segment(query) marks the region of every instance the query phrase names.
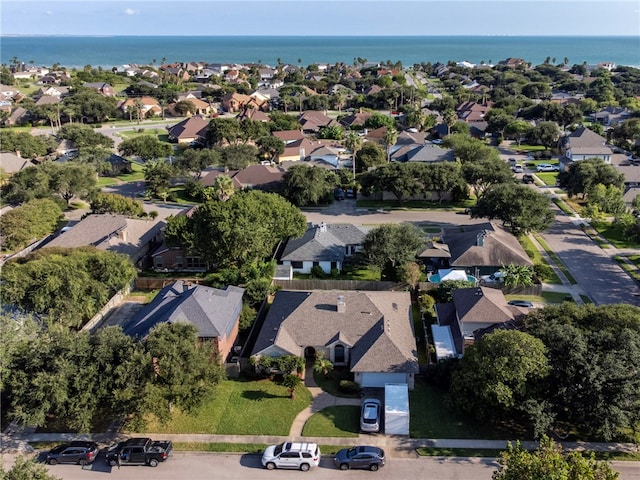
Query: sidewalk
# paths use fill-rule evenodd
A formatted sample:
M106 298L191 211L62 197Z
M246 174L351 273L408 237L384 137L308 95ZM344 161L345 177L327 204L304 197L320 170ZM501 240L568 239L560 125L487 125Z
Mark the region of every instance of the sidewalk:
M491 449L496 450L505 449L510 440L456 439L433 439L371 434L364 434L357 437L302 437L302 430L306 421L315 413L330 406L349 405L359 406L361 401L357 399L335 397L321 390L314 381L312 367L308 365L305 375L305 384L314 397L311 406L299 413L292 424L289 436L190 434L164 434L130 433L126 436L118 433L119 422L114 422L105 433L80 435L71 433L35 433L14 428L8 429L0 436L0 451L30 453L34 451L27 442L63 442L73 440L92 440L104 445L109 445L128 437L149 437L183 443L235 443L274 444L294 440L305 440L321 444L347 447L359 444L367 444L384 448L389 457L417 457L416 449L420 447L443 448ZM559 442L567 450L580 450L610 452L640 452L640 446L630 443ZM537 449L538 443L534 441L521 441L523 447L529 449Z

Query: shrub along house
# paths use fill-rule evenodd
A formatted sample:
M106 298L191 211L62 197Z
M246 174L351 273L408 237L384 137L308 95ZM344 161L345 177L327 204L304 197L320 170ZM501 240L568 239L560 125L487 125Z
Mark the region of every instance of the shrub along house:
M418 371L417 349L412 323L410 292L360 291L282 291L277 292L252 351L251 357L295 355L312 358L321 353L336 366L346 366L354 376L354 380L362 387L383 387L387 383L405 383L413 390L415 375Z

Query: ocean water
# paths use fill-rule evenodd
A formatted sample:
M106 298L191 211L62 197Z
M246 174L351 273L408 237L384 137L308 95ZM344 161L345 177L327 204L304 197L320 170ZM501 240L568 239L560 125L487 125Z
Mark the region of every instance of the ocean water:
M619 65L640 67L640 37L552 36L531 37L517 36L251 36L0 36L0 64L11 64L14 58L25 63L48 66L56 63L71 68L89 65L106 68L132 63L143 64L184 61L203 61L213 63L245 63L258 62L274 66L278 61L306 66L313 63L331 63L342 62L352 65L357 57L372 62L400 61L405 66L426 62L468 61L474 63L495 63L510 57L517 57L538 66L548 57L557 64L567 59L569 64L612 62Z

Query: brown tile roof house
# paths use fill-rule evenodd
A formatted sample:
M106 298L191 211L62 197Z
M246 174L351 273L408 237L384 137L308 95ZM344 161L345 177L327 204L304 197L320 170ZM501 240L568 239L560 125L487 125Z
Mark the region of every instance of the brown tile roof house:
M271 122L270 117L264 112L258 109L254 108L245 108L236 118L240 121L246 120L250 120L264 122Z
M129 218L123 215L101 214L91 214L76 224L68 231L60 235L47 244L46 247L60 247L71 248L90 245L105 251L110 251L127 255L135 265L140 265L152 246L160 242L160 233L165 224L163 220Z
M414 383L414 375L418 372L417 351L411 317L411 301L409 292L359 291L281 291L277 291L252 352L252 356L280 356L290 354L307 357L322 353L336 365L348 366L356 382L363 387L383 387L385 383L407 383L412 390Z
M456 355L463 355L464 347L473 343L476 339L477 333L488 331L493 327L509 326L526 314L526 309L509 305L501 290L484 287L474 287L452 290L453 303L436 304L436 314L439 326L449 327Z
M190 323L196 327L199 339L211 341L215 344L220 354L220 361L225 361L231 352L238 333L239 319L242 308L242 300L244 289L234 286L229 286L225 289L220 289L199 285L193 285L182 280L178 280L162 289L151 302L146 306L133 318L122 326L125 334L138 338L145 338L153 327L161 323Z
M135 109L137 109L138 101L140 106L142 114L145 115L150 111L151 111L153 115L159 115L162 113L162 109L157 99L149 96L141 96L143 97L132 98L128 98L120 103L118 107L121 111L125 113L129 113L127 108L132 107L134 110L133 116L136 116Z
M328 126L339 125L337 121L318 111L309 110L302 113L298 119L302 126L303 132L316 133L321 129Z
M480 122L485 122L484 118L487 112L491 109L492 103L483 104L474 102L465 102L456 108L456 112L459 119L467 123Z
M194 116L179 122L179 123L168 128L169 140L176 142L179 144L187 144L194 142L205 143L207 132L209 128L209 120L198 116Z
M259 165L255 164L238 171L229 171L225 172L216 170L206 174L199 182L205 186L212 186L219 175L228 175L232 180L235 188L239 189L248 188L265 191L276 192L282 188L282 179L284 171L277 167L266 165Z
M282 181L284 172L279 168L274 166L260 165L251 165L233 174L233 179L238 181L242 188L248 188L265 191L276 192L282 189Z
M93 89L99 93L104 96L116 96L113 88L110 84L102 82L88 82L83 84L84 87Z
M221 99L221 104L225 111L230 112L235 112L239 111L252 100L250 96L234 92L226 95Z
M279 155L278 160L280 163L290 161L298 161L305 160L309 155L317 146L315 143L305 138L301 138L301 139L290 142L285 145L285 149L283 153Z
M480 224L464 226L462 230L458 227L445 230L441 241L447 245L451 254L449 266L471 270L472 275L477 276L475 270L479 270L479 274L489 274L495 272L504 265L514 264L532 266L532 262L516 238L504 228L492 222L488 222Z
M372 112L362 111L357 112L342 118L340 121L341 124L347 127L352 127L357 126L362 127L366 122L372 116Z
M276 131L272 132L272 135L282 140L285 144L285 145L293 142L297 140L301 140L305 138L304 134L299 130L287 130L285 131Z

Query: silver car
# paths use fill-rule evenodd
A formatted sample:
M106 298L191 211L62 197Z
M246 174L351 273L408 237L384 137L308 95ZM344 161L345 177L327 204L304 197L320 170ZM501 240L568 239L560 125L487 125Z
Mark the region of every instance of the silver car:
M361 431L372 433L379 432L380 428L380 420L381 402L376 399L369 398L364 400L362 405L360 425Z

